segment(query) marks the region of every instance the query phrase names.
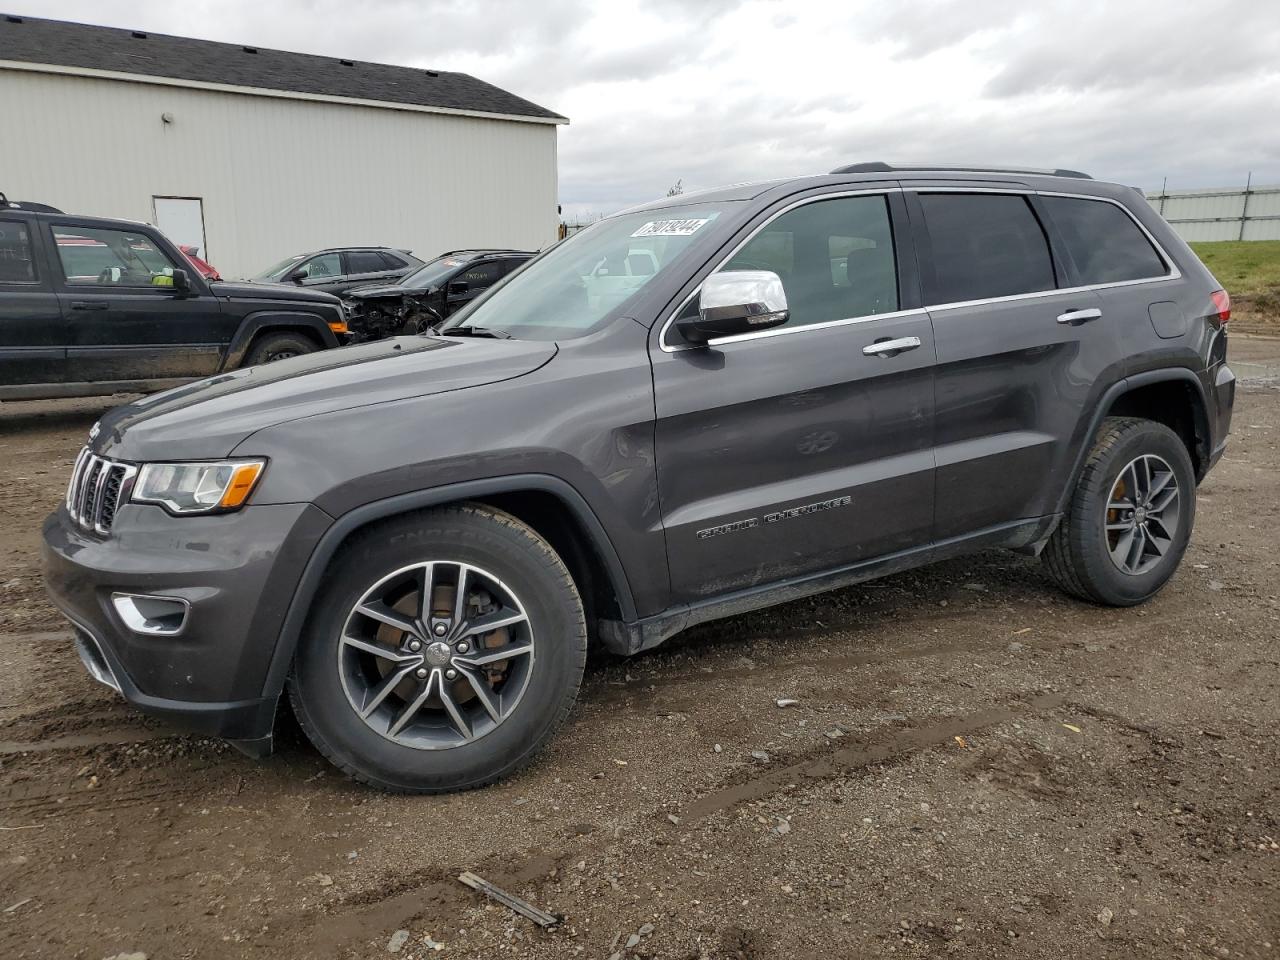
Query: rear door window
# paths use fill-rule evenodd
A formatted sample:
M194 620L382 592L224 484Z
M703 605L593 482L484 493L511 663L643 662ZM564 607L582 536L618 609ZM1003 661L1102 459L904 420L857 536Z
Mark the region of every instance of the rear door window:
M387 252L379 252L378 256L386 268L392 270L397 270L402 268L406 265L406 261L394 254Z
M346 254L348 265L347 273L353 275L382 272L387 269L381 256L375 251L353 251Z
M1053 263L1046 235L1027 199L1021 195L940 193L920 195L932 252L932 271L925 270L927 305L933 305L1012 296L1054 289L1056 285Z
M1170 271L1147 237L1131 216L1118 206L1107 201L1081 198L1042 196L1041 201L1062 238L1084 284L1101 284L1162 277Z
M0 283L34 283L38 279L34 261L32 240L26 223L22 221L0 219Z

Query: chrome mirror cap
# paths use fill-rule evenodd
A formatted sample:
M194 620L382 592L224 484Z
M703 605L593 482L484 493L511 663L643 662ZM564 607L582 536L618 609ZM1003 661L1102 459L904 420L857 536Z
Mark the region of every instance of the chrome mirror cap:
M778 326L788 321L789 313L786 295L781 279L772 271L753 270L749 271L725 271L713 274L704 280L700 293L698 315L677 321L677 327L688 342L702 346L715 339L733 336Z
M780 277L772 271L752 270L748 271L727 271L713 274L704 281L700 295L699 312L701 320L712 322L731 319L741 319L747 322L749 329L775 325L777 315L788 313L787 297Z

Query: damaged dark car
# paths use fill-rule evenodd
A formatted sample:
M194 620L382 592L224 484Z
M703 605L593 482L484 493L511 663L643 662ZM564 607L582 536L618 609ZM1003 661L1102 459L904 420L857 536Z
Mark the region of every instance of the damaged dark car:
M348 291L342 295L353 341L375 340L391 336L413 334L434 330L448 317L533 257L535 253L526 251L490 249L486 250L458 250L439 256L396 283L371 285Z

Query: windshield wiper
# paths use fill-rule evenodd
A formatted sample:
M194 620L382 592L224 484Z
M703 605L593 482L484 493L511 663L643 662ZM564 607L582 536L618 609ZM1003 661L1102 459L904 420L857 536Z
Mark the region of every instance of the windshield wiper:
M512 335L505 331L475 326L465 325L446 330L439 331L439 335L470 336L507 340L512 339Z

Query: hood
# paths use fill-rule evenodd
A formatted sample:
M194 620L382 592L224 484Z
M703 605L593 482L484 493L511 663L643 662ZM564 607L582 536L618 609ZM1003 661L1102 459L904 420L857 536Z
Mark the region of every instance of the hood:
M558 352L554 342L408 336L315 353L234 371L159 393L109 412L99 421L94 448L100 454L132 461L224 458L239 442L265 427L326 413L474 387L522 376L543 366Z
M210 290L215 296L231 299L284 300L294 301L336 303L337 299L334 295L318 290L310 289L295 284L263 283L245 281L235 282L222 280L210 282Z
M364 286L344 291L343 298L360 300L369 298L388 297L398 297L407 294L419 294L429 292L430 288L419 288L411 289L399 284L379 284L375 285Z

